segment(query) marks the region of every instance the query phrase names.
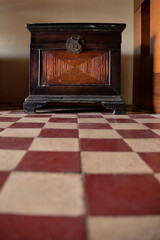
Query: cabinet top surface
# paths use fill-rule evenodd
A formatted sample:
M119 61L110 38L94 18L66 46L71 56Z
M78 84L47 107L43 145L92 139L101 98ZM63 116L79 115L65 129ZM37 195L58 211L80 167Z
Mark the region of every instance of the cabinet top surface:
M36 23L32 24L26 24L27 29L32 32L35 31L62 31L71 30L88 31L116 31L121 32L125 29L126 25L127 24L117 23Z

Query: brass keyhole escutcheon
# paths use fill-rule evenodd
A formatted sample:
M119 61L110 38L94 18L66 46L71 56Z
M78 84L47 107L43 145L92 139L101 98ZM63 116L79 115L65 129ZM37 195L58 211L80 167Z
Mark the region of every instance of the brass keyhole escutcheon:
M76 54L78 54L83 51L84 47L84 41L80 36L76 35L72 36L67 40L65 46L66 44L66 49L70 52Z

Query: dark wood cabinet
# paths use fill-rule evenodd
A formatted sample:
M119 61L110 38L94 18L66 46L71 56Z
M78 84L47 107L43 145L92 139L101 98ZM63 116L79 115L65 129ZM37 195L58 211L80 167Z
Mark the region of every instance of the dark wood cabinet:
M107 109L113 109L115 114L125 114L125 104L120 95L121 54L121 34L126 25L124 24L106 24L84 23L52 24L27 24L27 28L31 33L30 58L30 91L29 96L24 103L24 111L27 113L33 113L38 108L44 107L49 103L71 103L78 104L85 103L89 104L96 103L100 103Z

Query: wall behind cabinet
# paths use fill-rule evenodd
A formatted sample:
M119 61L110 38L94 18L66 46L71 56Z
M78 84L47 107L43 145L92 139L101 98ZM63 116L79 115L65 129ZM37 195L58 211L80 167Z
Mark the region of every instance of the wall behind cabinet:
M29 0L25 1L21 0L0 0L0 103L22 103L28 95L29 63L29 47L30 35L28 31L25 27L25 23L52 22L109 22L126 23L127 27L123 34L122 57L122 94L128 104L132 103L133 59L133 0Z

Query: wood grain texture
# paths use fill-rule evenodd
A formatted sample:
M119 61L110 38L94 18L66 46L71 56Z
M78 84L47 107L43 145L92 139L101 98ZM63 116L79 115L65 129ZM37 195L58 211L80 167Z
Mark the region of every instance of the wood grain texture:
M66 51L42 51L42 75L41 84L45 86L45 85L60 84L108 84L109 66L109 52L85 51L79 54L73 54Z

